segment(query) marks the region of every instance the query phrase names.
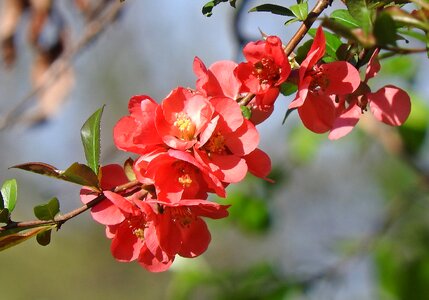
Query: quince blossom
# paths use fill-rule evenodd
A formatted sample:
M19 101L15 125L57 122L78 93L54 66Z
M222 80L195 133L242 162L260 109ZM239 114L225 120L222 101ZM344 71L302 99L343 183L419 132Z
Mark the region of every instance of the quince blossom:
M356 90L360 84L360 78L359 73L356 68L347 62L343 61L338 61L324 64L319 62L325 54L326 43L322 27L318 27L313 43L305 59L301 64L299 70L299 74L298 91L296 97L289 105L289 109L297 108L300 117L304 125L310 130L316 133L324 133L331 129L337 113L335 102L335 97L350 94Z

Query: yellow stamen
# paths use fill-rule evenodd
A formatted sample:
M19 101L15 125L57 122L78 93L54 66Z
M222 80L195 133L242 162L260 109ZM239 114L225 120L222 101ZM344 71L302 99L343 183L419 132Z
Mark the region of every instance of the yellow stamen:
M179 133L178 139L179 138L183 140L191 140L194 138L195 130L195 126L192 121L185 113L181 112L176 114L176 121L172 124L178 129Z

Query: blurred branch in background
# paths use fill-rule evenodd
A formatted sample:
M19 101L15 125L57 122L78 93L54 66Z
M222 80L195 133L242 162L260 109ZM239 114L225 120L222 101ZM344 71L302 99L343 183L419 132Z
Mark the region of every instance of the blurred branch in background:
M29 42L35 50L35 55L31 72L33 88L23 98L18 101L6 112L0 118L0 132L21 122L32 124L42 122L54 115L60 107L65 97L73 85L74 77L72 66L73 60L93 42L116 20L124 6L120 2L109 0L94 1L88 0L76 0L75 5L85 17L86 24L82 34L74 45L69 46L65 23L53 1L40 1L10 0L3 3L1 20L3 24L3 29L0 33L3 51L3 59L6 67L11 67L16 60L16 52L14 40L20 19L25 10L30 10L29 37ZM37 101L37 111L30 114L28 113L33 107ZM54 37L48 35L53 29L55 32Z

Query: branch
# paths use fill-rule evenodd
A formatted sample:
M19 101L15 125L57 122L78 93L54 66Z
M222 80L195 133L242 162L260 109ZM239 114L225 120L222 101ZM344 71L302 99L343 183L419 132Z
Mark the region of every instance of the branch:
M0 131L4 130L9 127L15 124L25 110L25 106L34 100L37 95L45 90L59 79L61 74L68 70L71 66L72 61L90 44L107 29L108 25L114 21L123 7L123 5L116 1L108 7L102 15L101 11L96 18L88 23L82 36L75 46L65 51L49 68L45 73L40 83L36 86L13 107L9 111L4 114L0 120Z
M79 215L84 212L93 207L107 198L103 194L99 194L98 196L86 204L78 208L63 215L56 217L52 220L37 220L17 222L12 222L0 228L0 232L10 229L17 228L32 228L41 226L52 225L56 225L58 229L67 221ZM112 192L119 193L142 184L139 181L135 180L111 189ZM140 187L144 190L145 185Z
M319 0L314 7L310 12L307 17L298 29L287 45L286 45L284 50L287 56L291 55L291 54L295 48L311 28L311 27L318 17L327 7L327 6L331 4L332 0Z

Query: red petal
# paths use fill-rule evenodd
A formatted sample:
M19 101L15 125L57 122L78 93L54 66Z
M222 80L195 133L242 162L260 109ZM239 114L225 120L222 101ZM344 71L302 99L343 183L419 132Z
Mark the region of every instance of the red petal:
M238 156L234 155L222 155L212 154L210 158L210 164L214 164L219 170L222 175L221 177L217 177L223 182L232 183L236 183L244 179L247 173L248 168L244 159Z
M322 95L313 95L313 93L309 93L306 100L302 106L298 108L298 112L301 119L304 125L310 130L316 133L323 133L329 131L332 127L335 117L335 106L330 98Z
M374 93L370 93L367 95L370 102L370 107L372 112L377 119L389 125L393 126L397 126L401 125L405 122L409 115L411 110L411 101L409 95L403 90L395 86L387 85Z
M328 86L325 88L324 92L329 95L334 95L332 94L341 95L350 94L358 88L361 82L360 76L358 71L355 67L348 63L343 61L338 61L330 63L321 65L320 68L325 76L328 78L329 82Z
M369 79L374 77L379 71L381 67L377 57L379 52L379 49L376 49L373 53L367 66L365 77L365 81L366 83Z
M138 259L139 264L143 266L146 269L151 272L162 272L168 270L174 260L174 256L169 256L160 249L158 249L155 255L151 253L148 249L144 247L141 251L141 253Z
M266 153L261 150L257 148L252 152L244 157L246 161L250 173L251 173L256 176L264 179L268 180L270 180L266 178L271 171L271 161L269 157Z
M138 258L140 254L140 252L144 245L144 240L136 237L128 226L127 221L126 223L121 224L117 231L116 236L112 239L111 250L112 254L118 261L122 261L127 262L132 261Z
M190 258L198 256L206 251L211 240L211 236L206 224L202 219L198 217L186 226L181 227L182 246L178 254L183 257L188 257Z
M251 152L256 148L259 143L259 134L254 125L249 121L245 119L243 125L234 132L228 134L224 136L225 138L225 143L228 148L233 154L241 156L247 154Z
M117 164L110 164L112 165L107 165L102 167L101 170L101 188L104 190L111 189L118 186L128 182L129 181L125 174L123 167Z
M243 124L244 120L241 110L238 104L233 99L227 98L216 97L211 99L211 102L215 108L216 112L220 115L231 131L234 131Z
M158 222L156 225L156 231L160 247L169 255L173 256L178 253L181 246L181 238L180 231L177 225L169 214L164 213L157 218Z
M355 126L358 122L362 114L362 111L360 107L354 104L351 104L346 111L336 118L333 124L333 127L328 137L329 139L334 140L338 139L350 133Z
M134 212L135 211L135 207L130 202L120 195L116 193L109 191L103 191L104 195L117 207L123 211L130 214Z

